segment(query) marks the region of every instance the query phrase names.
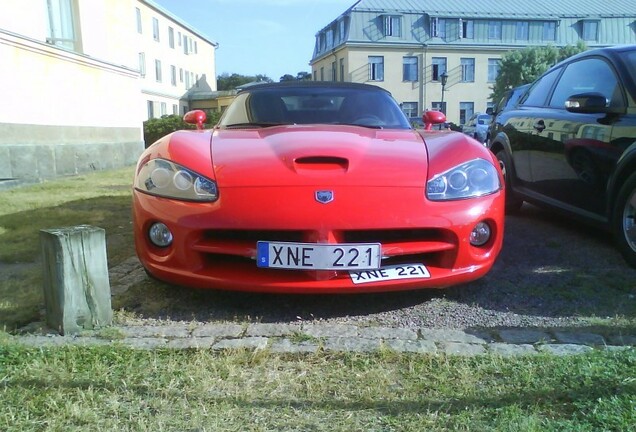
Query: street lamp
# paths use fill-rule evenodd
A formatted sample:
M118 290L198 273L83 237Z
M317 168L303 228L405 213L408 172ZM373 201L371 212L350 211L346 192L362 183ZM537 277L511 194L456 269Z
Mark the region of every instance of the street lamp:
M441 101L441 110L445 115L444 103L444 99L445 87L447 83L448 78L448 74L445 70L440 76L441 86L442 86Z

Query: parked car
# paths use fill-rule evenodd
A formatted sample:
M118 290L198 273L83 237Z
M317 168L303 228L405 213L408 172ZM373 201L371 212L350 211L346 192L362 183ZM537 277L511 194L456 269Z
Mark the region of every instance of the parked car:
M486 140L487 133L489 124L491 123L492 117L491 115L484 113L474 113L463 126L462 129L463 133L474 138L483 144Z
M530 86L530 84L525 84L508 90L504 94L504 95L496 104L492 109L488 108L487 113L492 116L492 120L489 125L486 135L485 145L490 146L491 138L495 136L501 130L502 126L499 122L498 116L500 113L515 107L520 98L522 97Z
M572 57L554 66L534 82L515 107L498 114L498 131L489 147L496 155L505 174L507 190L506 205L508 210L518 209L523 201L543 205L609 230L613 233L618 248L628 263L636 268L636 45L590 50Z
M137 254L149 274L168 283L196 287L272 292L327 293L382 291L445 287L474 280L489 272L502 246L504 207L503 178L497 160L489 150L458 132L415 130L388 91L367 84L296 82L253 86L239 93L213 130L177 131L157 141L141 154L134 179L133 204L134 235ZM204 124L205 112L193 111L185 115L186 122ZM445 122L443 113L434 121Z

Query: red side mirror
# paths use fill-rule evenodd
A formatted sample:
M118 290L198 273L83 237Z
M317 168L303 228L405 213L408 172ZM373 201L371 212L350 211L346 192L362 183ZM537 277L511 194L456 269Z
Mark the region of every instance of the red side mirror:
M433 124L440 124L446 122L446 118L444 113L440 111L430 110L426 110L422 116L425 130L431 130Z
M203 129L203 125L206 121L207 117L205 112L201 110L194 110L186 113L183 118L184 121L189 124L195 124L199 130Z

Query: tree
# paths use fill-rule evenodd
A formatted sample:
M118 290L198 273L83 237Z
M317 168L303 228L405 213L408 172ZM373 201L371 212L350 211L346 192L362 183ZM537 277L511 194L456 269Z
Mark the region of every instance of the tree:
M552 46L538 47L530 47L520 50L510 51L503 56L500 62L500 68L490 96L493 101L499 101L506 90L534 81L549 68L560 61L587 49L586 45L580 40L575 47L570 45L561 48L557 48Z
M310 72L302 71L297 73L296 79L302 81L307 80L311 80L312 78L312 76Z
M217 76L217 89L221 91L232 90L238 87L251 82L273 82L267 75L259 74L252 76L248 76L242 75L235 73L230 74L226 73Z
M281 76L279 80L280 82L289 81L295 81L296 79L297 78L289 74L284 74L286 75Z

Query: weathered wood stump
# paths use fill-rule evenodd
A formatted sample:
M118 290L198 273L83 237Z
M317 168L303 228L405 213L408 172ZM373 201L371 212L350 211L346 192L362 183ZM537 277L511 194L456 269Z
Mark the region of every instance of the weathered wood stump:
M105 229L86 225L80 226L41 230L40 236L43 259L43 284L47 325L63 334L74 334L84 330L106 326L112 323L112 310L105 241Z

